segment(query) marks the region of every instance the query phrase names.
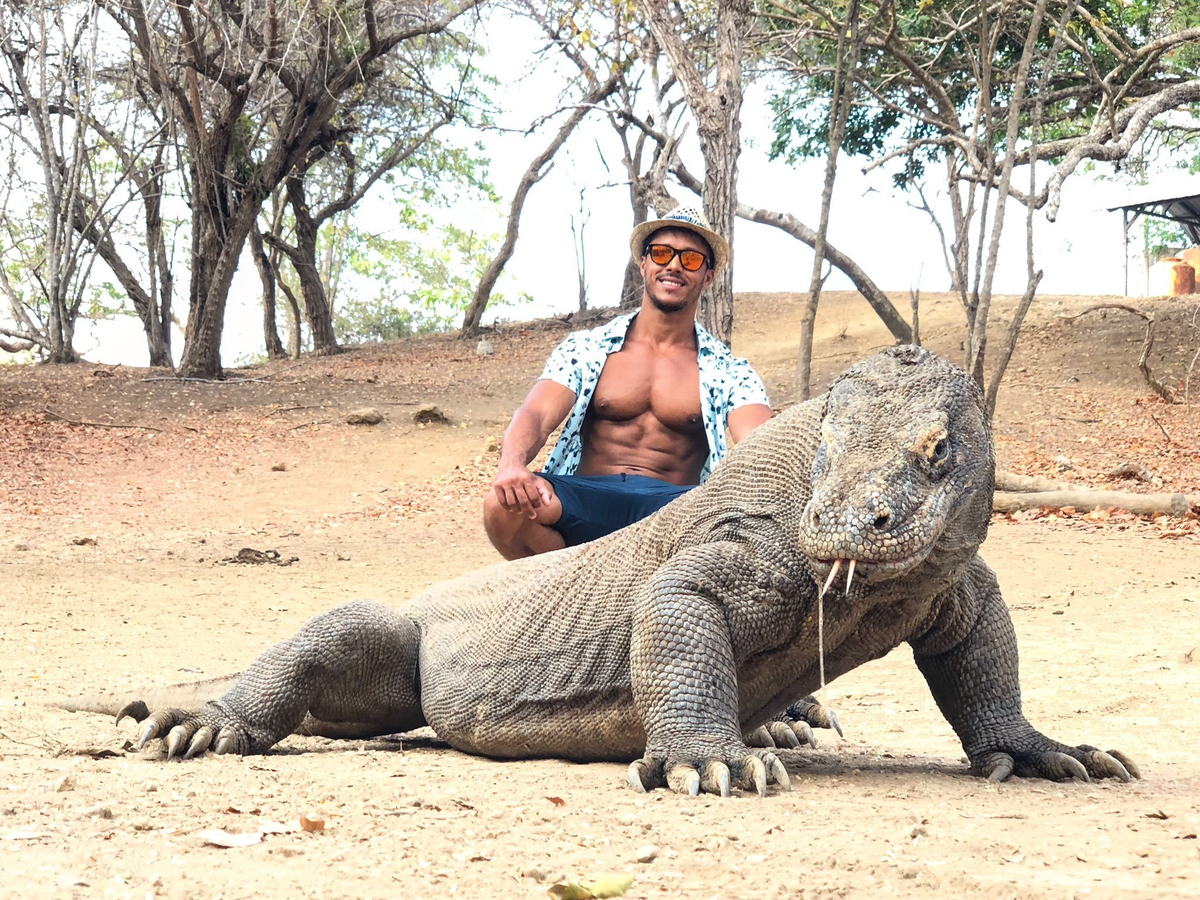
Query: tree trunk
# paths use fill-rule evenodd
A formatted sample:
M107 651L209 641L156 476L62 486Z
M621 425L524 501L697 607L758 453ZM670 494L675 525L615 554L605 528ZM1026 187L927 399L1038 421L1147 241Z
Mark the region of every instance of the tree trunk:
M279 337L277 328L276 285L275 274L265 248L261 232L257 225L250 231L249 238L254 262L259 275L263 290L263 307L264 317L263 324L264 338L267 355L270 360L279 360L287 358L287 354Z
M833 90L831 97L832 118L827 161L822 193L819 224L814 245L814 255L809 294L802 314L797 362L797 399L801 401L809 399L811 392L811 366L815 321L824 279L822 272L826 256L827 235L837 163L853 96L854 75L860 48L860 37L858 25L859 7L857 0L851 0L845 24L839 24L839 34ZM850 45L847 49L847 28L849 32Z
M82 206L75 212L75 227L94 248L112 272L132 302L143 327L146 338L151 367L169 367L173 365L170 352L169 318L165 320L159 315L159 307L154 298L144 287L122 258L107 228L101 229L98 222L89 218ZM151 252L151 267L155 263Z
M249 232L257 216L258 206L245 199L239 205L236 215L224 218L227 227L218 230L208 221L203 226L205 234L193 238L193 266L184 349L178 370L181 377L198 378L223 378L220 350L226 304L233 277Z
M332 322L332 312L316 261L319 228L308 207L302 177L288 177L286 185L288 199L292 209L295 223L296 241L295 253L287 253L298 275L304 302L305 315L308 322L315 355L328 355L340 352Z
M717 7L716 79L711 91L706 84L694 56L681 37L665 0L643 0L643 7L654 38L666 53L697 123L698 135L705 164L705 177L701 192L705 212L714 230L726 237L732 248L737 210L736 182L738 157L740 150L740 111L742 103L743 42L751 20L748 0L719 0ZM732 260L701 300L699 315L702 325L727 346L731 342L733 321Z

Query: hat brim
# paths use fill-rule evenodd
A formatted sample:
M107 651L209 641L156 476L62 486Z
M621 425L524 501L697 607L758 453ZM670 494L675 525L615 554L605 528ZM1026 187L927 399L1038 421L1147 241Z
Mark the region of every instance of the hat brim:
M695 233L708 243L714 255L713 273L718 275L728 264L730 252L729 244L724 237L713 231L686 221L668 218L651 220L637 225L630 234L630 247L633 259L640 265L643 260L645 243L651 235L660 230L668 229L685 230Z

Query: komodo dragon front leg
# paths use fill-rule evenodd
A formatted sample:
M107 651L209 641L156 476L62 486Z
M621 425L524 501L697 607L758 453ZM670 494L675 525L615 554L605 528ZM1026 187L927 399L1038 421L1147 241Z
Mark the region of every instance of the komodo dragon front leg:
M238 678L229 692L197 709L168 708L141 715L145 705L135 700L121 712L143 720L137 747L155 738L165 738L168 758L179 755L189 758L213 748L217 753L260 754L297 729L309 714L325 723L354 723L357 730L383 734L424 726L417 681L419 634L416 624L393 609L376 602L360 600L347 603L310 620L295 636L268 649Z
M694 547L676 555L656 572L635 602L630 654L631 683L635 704L647 736L645 756L629 765L629 782L637 792L665 785L677 792L695 795L702 791L728 796L732 784L765 796L769 780L789 790L791 784L782 762L769 749L751 748L744 742L739 720L738 659L759 650L770 634L778 634L790 612L766 592L754 590L754 564L745 546L723 542Z
M1033 728L1023 714L1018 669L1018 652L1014 629L994 574L979 558L944 600L937 624L925 634L911 641L917 666L925 677L939 708L959 736L973 771L996 783L1014 775L1055 780L1114 778L1127 782L1141 776L1134 762L1118 750L1102 751L1090 745L1071 746L1055 741Z

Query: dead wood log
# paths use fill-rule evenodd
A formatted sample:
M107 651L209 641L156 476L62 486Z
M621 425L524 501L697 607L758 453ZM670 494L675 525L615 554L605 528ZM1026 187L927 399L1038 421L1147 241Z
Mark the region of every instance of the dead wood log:
M1065 490L1022 492L998 491L994 492L993 507L994 512L1007 513L1044 507L1060 509L1070 507L1082 512L1089 512L1098 508L1116 508L1139 514L1164 513L1175 516L1187 515L1194 506L1200 506L1200 496L1190 496L1180 493L1137 494L1128 492L1075 489Z
M1023 475L1007 472L997 471L995 478L995 487L996 491L1022 492L1072 491L1080 489L1080 485L1067 482L1061 482L1041 477Z

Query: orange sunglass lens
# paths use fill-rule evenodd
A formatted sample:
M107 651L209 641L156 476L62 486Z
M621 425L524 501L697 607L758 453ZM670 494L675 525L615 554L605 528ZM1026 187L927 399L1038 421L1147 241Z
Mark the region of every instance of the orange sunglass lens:
M688 271L697 271L702 267L705 261L705 255L699 251L687 249L680 250L664 245L652 245L649 249L648 255L655 264L664 266L669 264L675 256L679 255L681 266Z

